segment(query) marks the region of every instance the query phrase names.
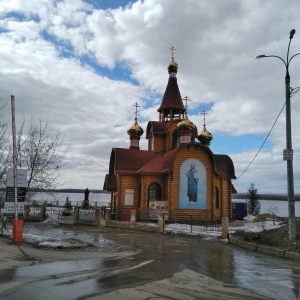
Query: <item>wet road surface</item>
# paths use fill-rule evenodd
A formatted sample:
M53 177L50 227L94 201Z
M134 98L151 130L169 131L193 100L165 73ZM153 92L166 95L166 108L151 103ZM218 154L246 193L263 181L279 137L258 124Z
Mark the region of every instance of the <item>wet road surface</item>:
M172 234L168 235L125 230L121 229L44 226L38 226L29 224L25 230L26 234L42 235L46 239L76 239L84 242L89 246L82 249L40 249L25 244L21 245L8 245L15 253L6 253L12 256L12 263L0 259L0 299L151 299L300 299L300 267L299 262L281 259L243 250L227 244L223 244L216 240L207 240L202 237L176 235Z

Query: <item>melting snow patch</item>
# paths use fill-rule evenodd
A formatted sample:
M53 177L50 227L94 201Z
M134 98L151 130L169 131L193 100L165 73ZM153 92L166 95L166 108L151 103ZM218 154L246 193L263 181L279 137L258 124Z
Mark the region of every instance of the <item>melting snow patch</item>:
M268 221L258 222L252 222L246 223L242 226L236 229L248 232L261 232L261 231L274 229L283 226L282 222L279 221L275 221L275 225L272 220L266 220Z
M75 239L64 239L59 241L51 240L40 242L39 242L38 246L40 247L57 248L61 249L62 248L82 248L87 247L92 245L92 244Z

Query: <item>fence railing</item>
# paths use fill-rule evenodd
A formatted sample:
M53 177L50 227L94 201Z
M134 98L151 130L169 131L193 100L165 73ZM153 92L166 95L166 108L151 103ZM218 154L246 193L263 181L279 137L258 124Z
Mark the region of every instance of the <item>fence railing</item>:
M58 206L51 206L47 207L44 205L39 206L35 205L36 206L26 206L24 214L24 219L30 221L42 221L47 218L57 219L60 223L73 224L77 223L78 224L89 224L96 225L100 224L101 212L101 207L90 207L87 209L82 209L78 206L74 207Z
M141 209L137 211L137 221L150 221L157 220L159 215L160 211L149 208L144 208L146 209ZM165 219L169 218L168 217L166 213L165 215Z
M159 213L164 213L164 218L164 220L170 223L194 224L195 225L209 225L220 224L222 220L218 220L213 216L209 216L207 211L205 210L204 210L197 214L190 214L185 211L179 209L173 210L169 213L165 213L163 212L165 211L154 210L150 208L147 208L143 209L139 209L137 212L137 221L150 221L157 220L158 218Z

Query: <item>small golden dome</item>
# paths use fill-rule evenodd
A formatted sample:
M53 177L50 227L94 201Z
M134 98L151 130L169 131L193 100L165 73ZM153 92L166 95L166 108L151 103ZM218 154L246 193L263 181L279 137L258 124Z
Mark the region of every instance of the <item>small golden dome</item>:
M200 134L199 133L198 139L202 144L209 145L211 140L213 139L213 135L209 132L207 130L205 125L204 124L203 129Z
M186 112L185 111L184 118L181 122L177 124L177 127L179 131L193 131L195 129L195 125L189 120Z
M177 73L178 67L178 65L174 60L173 58L172 60L169 64L168 67L168 72L171 73Z
M142 128L139 125L136 118L135 119L134 124L129 127L127 131L128 135L131 137L140 137L143 133L144 132Z

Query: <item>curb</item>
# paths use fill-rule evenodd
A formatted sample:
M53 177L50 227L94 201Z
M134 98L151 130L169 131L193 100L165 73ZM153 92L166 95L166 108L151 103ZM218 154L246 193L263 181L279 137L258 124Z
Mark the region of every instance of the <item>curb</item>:
M235 245L249 250L258 252L283 258L295 260L299 260L300 262L300 253L294 252L273 247L267 246L246 241L243 240L233 236L230 236L228 240L229 244Z

